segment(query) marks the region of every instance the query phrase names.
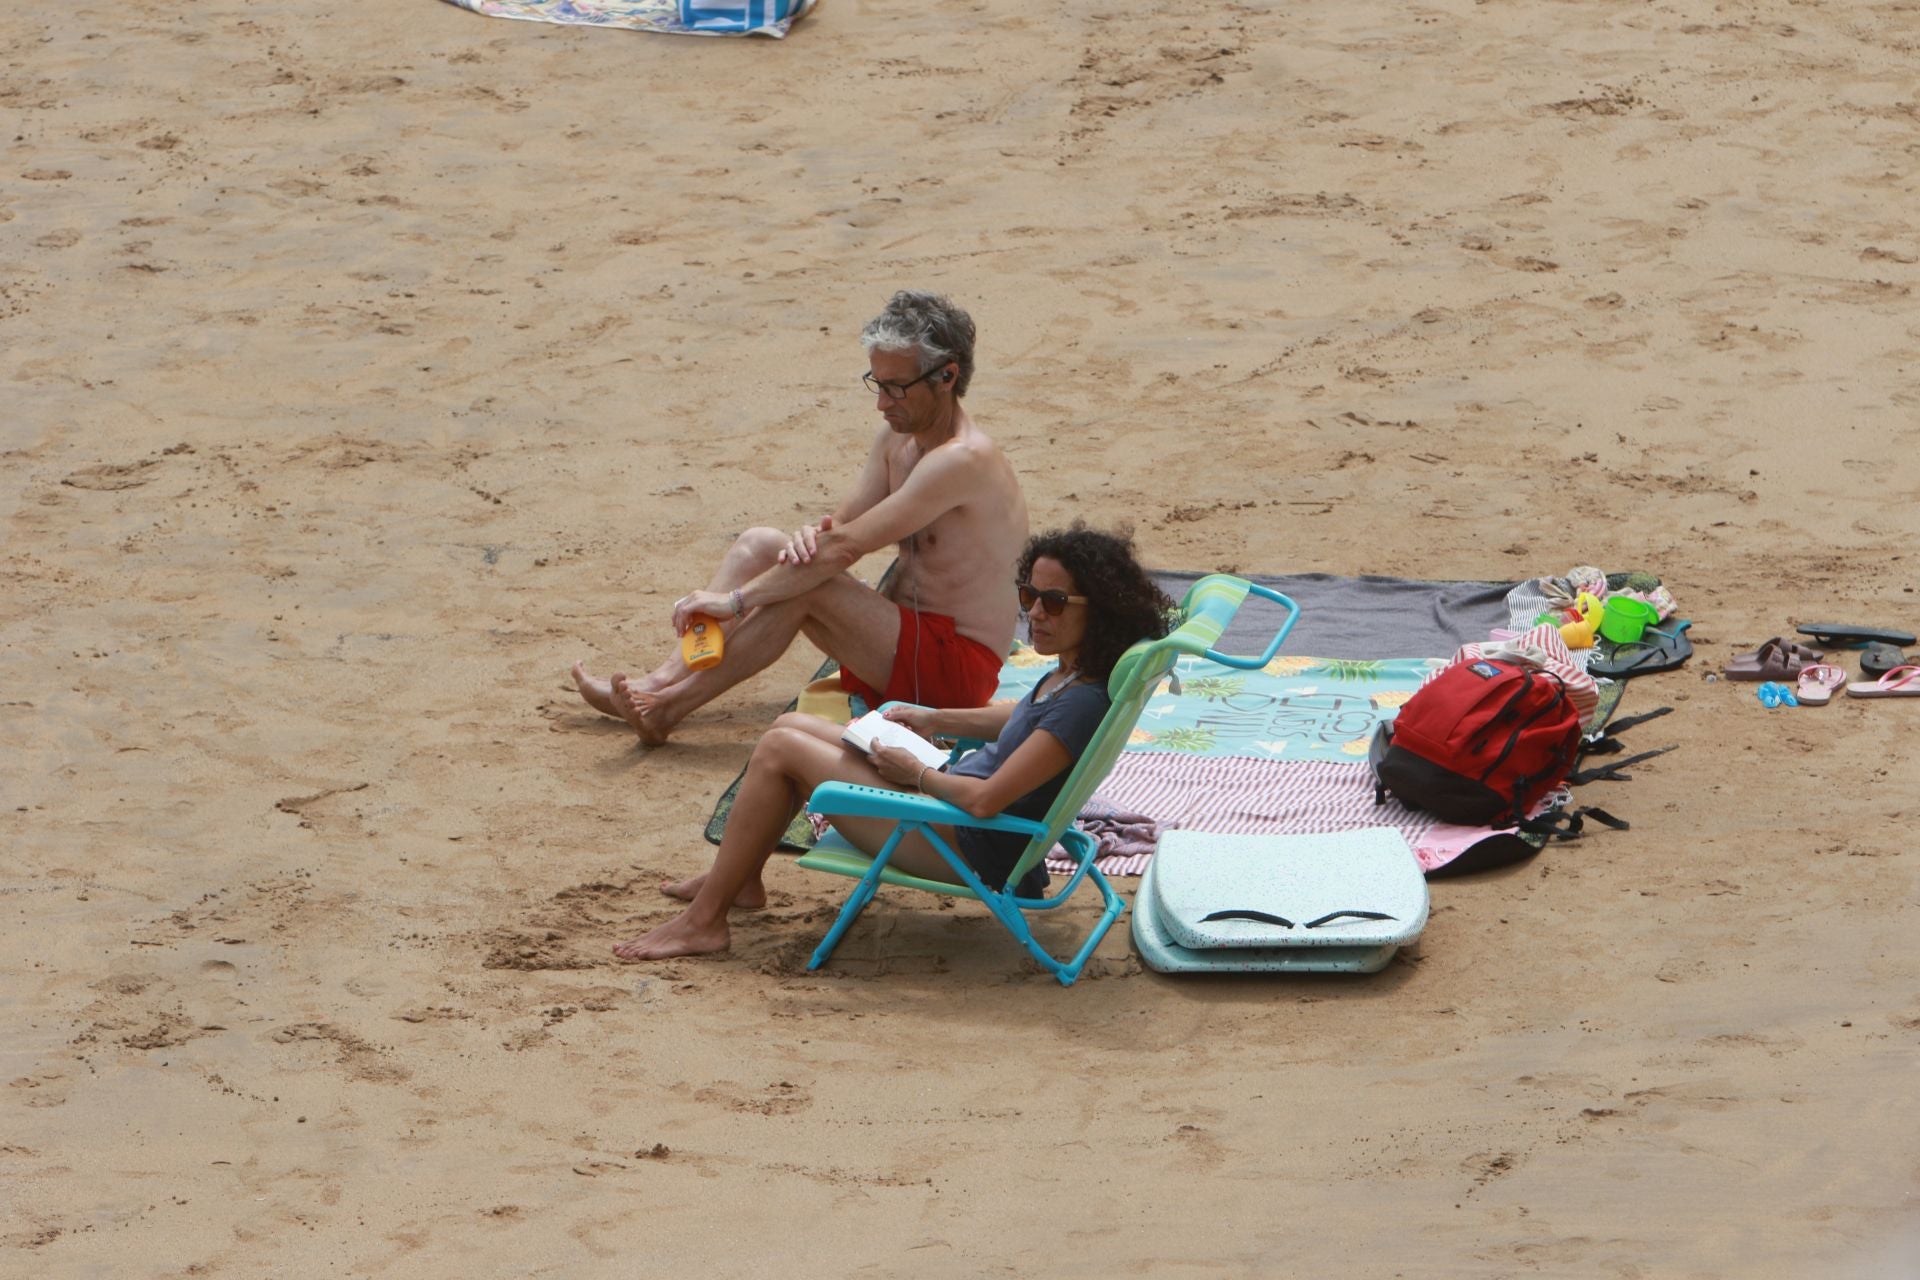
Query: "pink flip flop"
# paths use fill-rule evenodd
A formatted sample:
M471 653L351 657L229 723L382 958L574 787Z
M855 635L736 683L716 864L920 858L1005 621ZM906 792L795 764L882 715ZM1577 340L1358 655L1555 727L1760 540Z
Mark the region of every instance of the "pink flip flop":
M1847 672L1842 668L1828 663L1814 663L1803 667L1798 677L1796 696L1801 706L1816 706L1828 704L1836 692L1847 683Z
M1847 696L1860 698L1920 697L1920 665L1907 664L1893 668L1876 681L1851 683L1846 686Z

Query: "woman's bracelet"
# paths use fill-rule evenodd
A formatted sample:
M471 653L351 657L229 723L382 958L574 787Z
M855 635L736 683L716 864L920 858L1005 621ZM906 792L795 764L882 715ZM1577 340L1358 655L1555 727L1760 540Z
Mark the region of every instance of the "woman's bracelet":
M925 775L932 766L923 764L922 768L916 776L916 789L924 793L925 789L923 784Z

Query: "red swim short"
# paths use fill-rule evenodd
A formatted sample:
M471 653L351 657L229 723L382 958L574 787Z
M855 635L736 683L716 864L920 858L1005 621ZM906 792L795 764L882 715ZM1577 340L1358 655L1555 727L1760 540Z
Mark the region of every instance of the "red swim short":
M888 701L912 702L935 708L972 708L986 705L998 687L1002 658L985 645L957 633L953 617L913 611L898 605L900 617L899 639L893 666L884 692L873 688L843 667L840 678L843 691L860 696L873 709Z

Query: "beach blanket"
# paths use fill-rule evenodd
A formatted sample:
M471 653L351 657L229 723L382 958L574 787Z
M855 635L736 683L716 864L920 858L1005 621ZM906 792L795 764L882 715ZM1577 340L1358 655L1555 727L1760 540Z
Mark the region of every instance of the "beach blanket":
M486 16L569 25L585 25L680 34L715 36L762 35L783 38L793 23L810 10L818 0L449 0L460 7Z
M1240 575L1291 597L1301 608L1301 617L1286 643L1285 652L1333 658L1419 658L1450 654L1464 644L1486 640L1493 629L1509 625L1507 597L1514 584L1507 582L1431 581L1372 575L1353 577L1310 573L1282 575ZM1260 653L1285 614L1279 606L1253 596L1243 603L1217 648L1228 653ZM1155 572L1154 579L1176 601L1201 573Z
M1307 574L1254 577L1295 599L1303 614L1286 648L1327 657L1282 655L1258 671L1239 671L1199 659L1181 660L1179 693L1164 685L1150 700L1126 749L1079 823L1101 845L1100 868L1109 875L1143 874L1158 829L1187 828L1238 834L1345 830L1363 826L1399 825L1427 871L1439 870L1488 838L1517 839L1512 834L1440 824L1393 801L1375 807L1365 753L1372 734L1446 659L1442 657L1506 624L1508 583L1430 582L1392 578ZM1220 646L1228 652L1258 652L1277 624L1279 607L1249 597ZM1053 664L1018 644L1003 670L996 698L1019 698ZM815 843L815 826L803 812L790 827L780 847L803 852ZM704 835L719 843L739 784L738 777L717 802ZM1607 682L1587 725L1603 725L1619 701L1622 685ZM1177 600L1198 574L1157 572L1154 578ZM1049 864L1057 873L1070 868L1062 860ZM1394 656L1368 656L1369 646Z
M1389 721L1444 659L1325 659L1301 656L1277 658L1260 671L1239 671L1200 659L1181 659L1175 677L1150 699L1126 748L1093 799L1106 812L1149 815L1159 830L1201 830L1223 834L1300 834L1395 826L1405 835L1424 871L1435 873L1485 841L1523 838L1491 828L1450 825L1390 798L1377 805L1366 750L1378 724ZM1025 696L1052 661L1018 648L1005 669L997 698ZM1108 875L1143 875L1151 851L1104 847L1095 864ZM1587 731L1600 727L1617 705L1622 686L1610 682L1586 720ZM1072 865L1059 849L1047 864L1054 873L1070 873Z

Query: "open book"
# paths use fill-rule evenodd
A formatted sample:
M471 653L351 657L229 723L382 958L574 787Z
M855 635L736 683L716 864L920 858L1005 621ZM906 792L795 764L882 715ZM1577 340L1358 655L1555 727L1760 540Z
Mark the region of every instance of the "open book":
M841 741L847 746L864 754L869 753L875 745L900 747L908 751L924 764L937 768L947 763L949 753L903 725L885 718L879 711L873 711L849 723L842 732Z

